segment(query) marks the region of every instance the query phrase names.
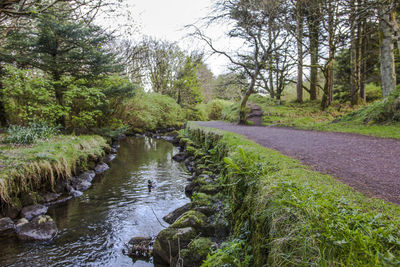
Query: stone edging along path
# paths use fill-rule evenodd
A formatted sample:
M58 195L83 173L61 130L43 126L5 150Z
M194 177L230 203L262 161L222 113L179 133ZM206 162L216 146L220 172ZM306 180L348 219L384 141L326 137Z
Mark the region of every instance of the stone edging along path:
M400 140L378 138L354 134L350 134L301 130L287 128L237 125L219 121L212 121L210 122L195 122L200 126L210 127L241 134L261 145L265 147L275 149L288 156L292 157L301 161L304 165L308 165L317 171L331 175L337 179L369 196L383 199L400 205Z

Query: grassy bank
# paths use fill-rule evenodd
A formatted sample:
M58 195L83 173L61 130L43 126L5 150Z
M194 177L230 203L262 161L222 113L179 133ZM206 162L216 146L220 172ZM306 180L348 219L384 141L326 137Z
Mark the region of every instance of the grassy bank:
M53 187L58 179L68 179L73 175L78 166L85 167L89 161L96 160L105 153L104 151L109 148L105 139L99 136L62 136L54 137L47 140L42 140L32 145L18 145L0 144L0 199L2 203L12 204L16 206L21 206L20 199L21 195L33 192L35 194L42 190Z
M394 266L400 264L400 207L378 199L368 198L329 176L313 171L294 160L275 151L262 147L240 135L208 128L200 127L193 123L189 123L185 134L196 144L213 157L213 162L221 162L223 157L226 168L220 181L227 199L225 207L230 217L232 236L221 248L210 255L203 266L219 266L223 264L233 264L237 266L307 266L311 265L330 266Z
M307 102L300 104L293 102L288 102L278 103L264 97L258 96L252 96L249 101L261 107L263 111L263 125L272 126L291 127L301 129L353 133L388 138L400 138L400 123L395 121L381 121L369 120L367 114L379 113L382 101L380 101L368 106L355 107L353 108L348 105L342 104L335 104L324 111L321 111L319 102ZM223 111L223 119L233 122L238 121L238 103L232 106L227 108ZM377 112L372 111L377 109Z

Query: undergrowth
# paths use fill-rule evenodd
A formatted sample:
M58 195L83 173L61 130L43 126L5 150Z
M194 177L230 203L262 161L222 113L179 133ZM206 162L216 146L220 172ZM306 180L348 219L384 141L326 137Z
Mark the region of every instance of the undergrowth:
M295 160L269 149L263 147L239 135L209 128L200 127L193 123L189 123L186 132L193 142L215 156L214 161L224 158L226 168L221 182L225 189L224 194L228 197L227 208L229 212L232 234L232 239L208 257L203 266L221 266L216 263L226 264L226 266L387 266L398 266L400 262L400 208L382 200L367 197L327 175L312 171Z
M7 130L8 135L5 137L4 142L12 144L31 144L41 139L49 138L59 133L59 128L57 127L50 126L44 123L32 123L27 126L11 125Z

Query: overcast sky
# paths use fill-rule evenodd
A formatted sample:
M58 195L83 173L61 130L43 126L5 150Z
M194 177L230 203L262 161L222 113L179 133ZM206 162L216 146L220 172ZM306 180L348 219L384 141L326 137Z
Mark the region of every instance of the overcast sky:
M183 49L190 50L200 48L207 49L206 45L200 41L196 42L187 39L188 31L184 29L184 25L192 24L209 14L213 0L125 0L127 4L127 9L132 13L131 15L134 19L140 33L146 35L153 36L160 39L164 39L178 43ZM206 63L216 75L223 73L226 69L227 60L221 56L206 56ZM207 34L213 37L213 39L220 38L220 47L226 45L227 40L222 39L224 31L219 27L214 27L208 30Z

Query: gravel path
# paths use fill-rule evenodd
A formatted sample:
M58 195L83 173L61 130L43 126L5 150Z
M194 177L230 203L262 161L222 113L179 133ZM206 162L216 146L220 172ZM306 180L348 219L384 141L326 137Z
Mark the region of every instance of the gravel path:
M263 146L277 150L284 154L300 160L303 164L311 166L314 169L323 173L329 174L350 186L370 196L384 199L400 205L400 140L377 138L354 134L309 131L286 128L254 126L244 126L215 121L210 122L198 122L199 125L216 128L241 134Z

